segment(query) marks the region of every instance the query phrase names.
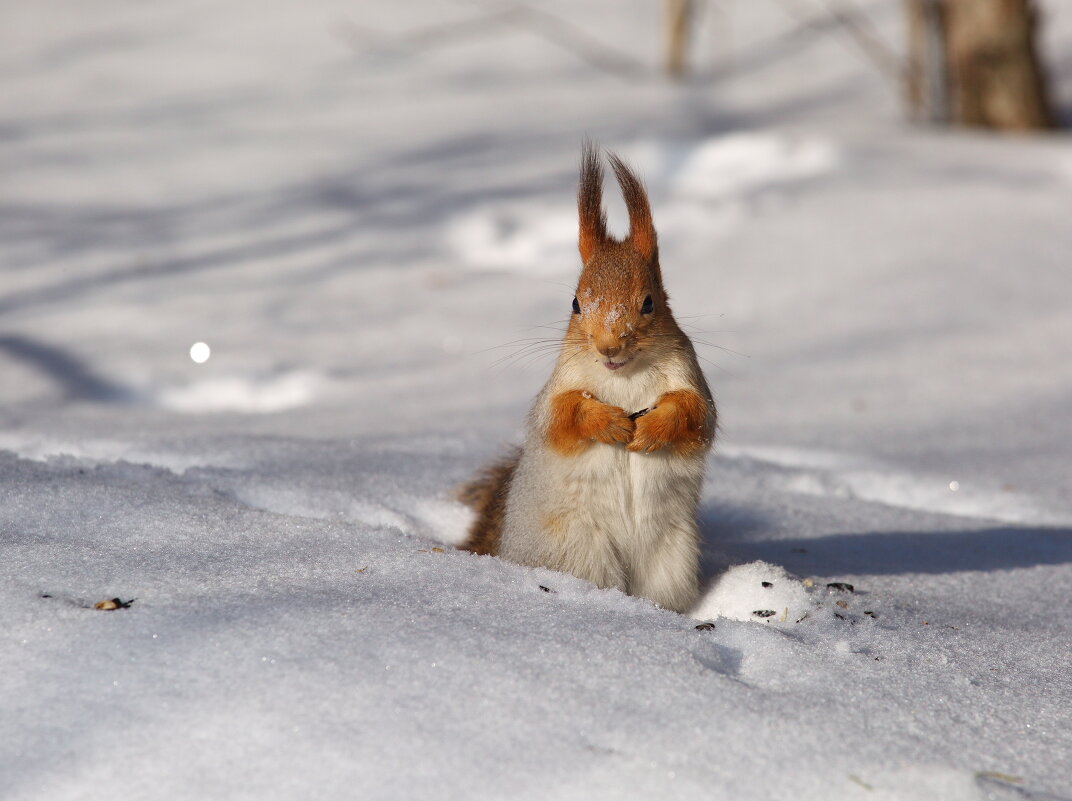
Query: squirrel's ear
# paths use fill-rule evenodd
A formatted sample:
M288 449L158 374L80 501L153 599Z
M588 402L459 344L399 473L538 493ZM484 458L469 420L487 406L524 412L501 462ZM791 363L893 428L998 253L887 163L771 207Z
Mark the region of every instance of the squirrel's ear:
M657 240L647 194L642 183L617 155L609 153L609 158L622 192L630 222L630 232L627 240L642 257L650 261L656 256Z
M603 172L597 148L591 141L586 139L582 145L579 188L578 194L579 232L578 245L582 263L587 263L599 247L603 245L607 238L606 225L607 218L602 206L602 192Z

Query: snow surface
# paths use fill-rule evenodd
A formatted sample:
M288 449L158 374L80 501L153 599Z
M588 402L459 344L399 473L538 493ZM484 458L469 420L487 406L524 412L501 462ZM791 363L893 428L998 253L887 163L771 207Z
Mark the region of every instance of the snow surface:
M761 621L768 624L788 624L799 625L822 606L808 595L806 584L788 574L784 568L759 561L730 567L715 578L705 595L692 612L693 617L703 620L716 620L720 618L742 621ZM830 587L835 592L851 591L844 588ZM840 608L848 609L848 602L843 600ZM814 582L807 580L813 587Z
M659 5L635 0L541 5L635 66L593 67L532 16L470 22L501 6L486 2L134 3L51 0L5 7L0 64L6 99L0 114L0 602L0 798L7 799L159 798L564 799L1072 799L1072 148L1065 136L1001 137L906 127L894 92L814 2L711 3L695 46L702 78L676 86L657 77ZM455 551L470 518L452 488L518 436L526 407L546 377L576 279L574 173L583 133L619 150L649 184L673 307L695 337L719 402L722 430L701 500L706 596L691 619L570 577ZM1044 37L1058 99L1072 106L1072 13L1050 0ZM883 41L900 43L900 2L856 2ZM622 204L610 195L612 228L624 229ZM135 602L112 612L91 608L111 597Z

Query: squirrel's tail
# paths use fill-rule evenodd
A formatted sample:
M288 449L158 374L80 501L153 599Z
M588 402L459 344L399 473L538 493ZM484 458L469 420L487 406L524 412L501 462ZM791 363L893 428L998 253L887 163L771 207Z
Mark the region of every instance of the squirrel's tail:
M521 451L518 447L502 458L483 469L475 478L460 488L458 498L476 511L477 515L470 528L468 538L460 547L473 553L494 555L498 553L508 491L520 458Z

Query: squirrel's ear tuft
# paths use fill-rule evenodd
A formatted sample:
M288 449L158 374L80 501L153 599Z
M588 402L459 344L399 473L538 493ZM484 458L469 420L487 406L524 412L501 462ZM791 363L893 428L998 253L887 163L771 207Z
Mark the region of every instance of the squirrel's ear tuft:
M630 232L627 240L642 257L649 261L654 259L657 249L657 240L646 190L641 182L617 155L609 153L609 158L622 192L630 222Z
M578 244L582 263L587 263L599 247L603 245L607 238L606 225L607 218L602 206L602 194L603 172L597 147L586 138L582 144L579 187L578 191L579 237Z

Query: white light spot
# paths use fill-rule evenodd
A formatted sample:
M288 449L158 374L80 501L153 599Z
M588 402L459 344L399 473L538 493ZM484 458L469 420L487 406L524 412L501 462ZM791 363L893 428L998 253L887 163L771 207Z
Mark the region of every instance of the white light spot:
M204 342L196 342L191 347L189 353L191 359L196 363L201 364L205 362L210 358L211 352L209 345Z
M958 491L960 487L959 481L954 480L948 483L949 489L954 492Z

